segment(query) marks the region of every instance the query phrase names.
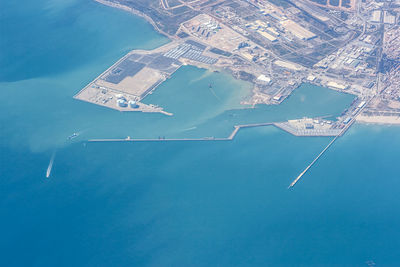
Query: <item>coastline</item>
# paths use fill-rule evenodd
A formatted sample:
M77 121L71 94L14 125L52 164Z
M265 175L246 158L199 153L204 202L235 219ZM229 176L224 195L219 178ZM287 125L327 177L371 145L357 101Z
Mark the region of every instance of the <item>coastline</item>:
M234 66L235 60L244 60L244 56L238 53L237 58L219 56L219 60L217 64L211 65L187 58L181 60L182 65L191 65L196 67L219 72L224 71L232 75L233 78L244 81L249 82L253 88L249 96L241 101L240 104L245 105L244 109L249 109L254 108L256 104L274 105L278 105L285 101L293 92L303 84L306 83L347 94L356 95L354 92L342 90L318 83L309 81L304 78L300 79L296 79L290 83L284 82L280 83L278 77L274 80L279 82L273 86L279 89L275 89L270 91L263 90L263 84L256 79L266 71L258 66L255 67L247 62L246 64L238 64L238 66ZM148 51L144 51L145 54L157 51L165 53L175 48L168 46L175 45L181 45L185 41L175 35L171 35L161 30L152 18L141 11L130 6L114 2L113 0L93 0L99 3L107 6L120 9L129 12L134 15L142 17L153 26L154 29L165 36L170 40L169 44ZM215 57L216 56L206 49L203 55L211 57ZM248 74L252 76L250 77L240 74L242 73ZM134 53L135 50L131 50L128 54ZM113 65L110 69L122 60L121 58L118 62ZM204 40L200 40L200 45ZM206 46L210 45L206 41ZM197 41L199 40L191 36ZM213 42L210 46L214 45Z
M136 9L117 3L107 0L94 0L94 1L107 6L120 9L131 13L135 15L139 16L143 18L151 24L157 32L164 35L170 39L172 38L170 35L160 29L156 24L153 19L144 13Z
M355 95L355 93L337 89L303 79L299 80L296 80L294 84L289 85L285 83L281 85L280 89L271 93L267 93L261 90L262 86L256 81L256 77L258 77L263 73L264 69L259 68L254 71L253 66L243 66L240 68L234 68L232 58L226 58L217 65L208 65L204 63L195 61L188 59L183 60L184 65L191 65L213 71L225 71L231 74L235 79L249 82L253 87L251 94L246 100L241 101L241 104L245 105L249 105L253 107L258 104L275 105L279 105L292 94L292 92L304 83L309 83L317 86L329 88L329 89L343 93ZM169 39L171 43L175 42L179 45L182 40L174 35L169 34L160 29L151 17L135 8L122 4L114 2L111 0L93 0L99 3L111 7L120 9L141 17L151 24L156 31ZM241 77L241 72L248 73L254 73L254 78ZM154 51L163 47L162 46L152 50ZM238 57L243 59L243 55L239 55ZM207 52L209 57L210 55L209 50ZM273 98L277 96L277 100ZM133 53L133 49L130 53Z

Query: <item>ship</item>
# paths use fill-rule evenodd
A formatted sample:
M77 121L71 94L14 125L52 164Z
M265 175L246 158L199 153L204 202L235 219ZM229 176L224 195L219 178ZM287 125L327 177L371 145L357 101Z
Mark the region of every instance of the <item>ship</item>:
M71 140L79 136L79 133L74 133L68 137L68 140Z

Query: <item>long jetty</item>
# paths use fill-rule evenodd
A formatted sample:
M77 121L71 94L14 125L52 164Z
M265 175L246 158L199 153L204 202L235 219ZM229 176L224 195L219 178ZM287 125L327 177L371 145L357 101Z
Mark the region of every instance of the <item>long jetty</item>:
M318 155L296 178L288 187L288 189L289 189L295 186L296 184L308 171L318 160L328 149L337 139L345 133L354 122L356 118L359 113L355 115L351 120L332 140ZM361 109L360 112L362 111Z
M144 139L130 138L130 137L122 139L89 139L88 142L157 142L180 141L229 141L233 140L238 133L240 129L244 128L248 128L266 126L274 125L276 124L271 122L269 123L258 123L252 124L238 125L234 126L234 130L232 132L228 137L222 138L209 137L197 138L150 138Z
M352 118L349 122L335 137L321 152L296 178L288 187L288 189L293 188L296 184L308 171L317 161L328 149L338 138L344 134L355 121L358 115L362 113L364 109L365 109L375 96L370 98L366 101L366 102ZM379 87L380 77L378 73L377 82L377 92L378 90L377 96L379 93Z
M88 142L160 142L183 141L229 141L233 140L241 129L245 128L249 128L267 126L274 126L279 129L287 132L293 135L298 136L320 136L324 137L329 136L335 136L334 140L343 134L353 122L354 120L344 127L339 134L332 134L321 132L317 132L313 134L307 133L296 133L292 131L287 130L286 128L282 127L282 123L278 122L257 123L251 124L235 125L234 129L228 137L224 137L218 138L211 136L212 137L192 138L165 138L161 137L157 138L131 138L128 136L127 138L103 139L89 139Z
M261 123L238 125L234 126L234 129L228 137L218 138L213 137L193 138L147 138L143 139L133 138L128 137L123 139L89 139L88 142L159 142L194 141L232 141L236 136L241 129L245 128L249 128L265 126L274 126L280 129L285 130L281 127L277 125L280 123L272 122L266 123ZM354 122L356 116L354 116L351 121L347 124L317 156L296 178L289 186L288 189L293 188L296 184L309 170L339 137L343 135ZM328 136L326 135L318 135L321 136ZM317 134L313 136L318 136Z
M337 139L340 135L339 133L337 136L333 138L333 139L320 153L303 171L304 172L301 172L293 182L289 185L288 189L292 188L302 177L316 162L326 151Z

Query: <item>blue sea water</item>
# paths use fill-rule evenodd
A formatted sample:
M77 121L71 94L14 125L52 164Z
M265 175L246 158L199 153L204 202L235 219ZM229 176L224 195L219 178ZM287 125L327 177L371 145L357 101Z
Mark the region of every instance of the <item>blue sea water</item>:
M126 137L179 137L228 136L236 124L277 121L307 116L336 116L351 103L353 97L318 87L304 84L280 106L258 106L254 109L243 109L239 102L248 96L251 88L249 84L235 80L225 73L214 73L192 67L183 67L145 101L156 104L175 114L171 117L158 114L121 113L72 99L74 94L126 52L135 48L150 49L166 43L167 39L157 34L144 20L88 0L72 0L0 1L0 188L0 266L366 266L369 260L380 266L399 266L400 225L398 189L400 168L398 163L400 147L399 127L356 125L335 143L293 190L287 190L288 185L329 142L329 138L301 138L292 136L273 127L265 127L241 130L233 142L107 143L85 143L89 138ZM53 150L56 154L50 179L44 178ZM65 142L67 136L76 131L81 133L77 142ZM212 82L214 93L208 89Z

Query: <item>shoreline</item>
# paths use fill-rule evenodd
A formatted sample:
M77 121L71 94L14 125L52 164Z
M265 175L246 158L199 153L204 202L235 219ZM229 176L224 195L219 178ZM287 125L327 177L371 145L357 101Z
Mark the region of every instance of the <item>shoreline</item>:
M289 86L289 85L281 87L277 92L270 94L260 91L260 85L254 80L250 80L240 77L240 70L231 68L232 62L225 62L221 65L217 66L213 65L209 66L200 62L196 62L188 59L184 61L184 66L186 64L195 66L199 68L203 68L212 71L224 71L232 75L237 80L249 82L253 88L251 93L248 99L241 101L241 105L249 105L254 106L258 104L274 105L278 105L285 101L293 92L295 90L303 84L306 83L321 87L327 88L334 91L357 96L354 92L342 90L324 85L319 83L313 82L303 79L296 81L296 84ZM109 0L93 0L99 3L114 8L120 9L141 17L151 24L156 31L168 38L170 43L176 42L179 44L180 39L173 35L167 33L160 29L152 18L146 14L132 7ZM258 70L255 77L259 76L262 71ZM151 50L150 51L158 50L164 46L163 44L162 46ZM277 95L280 100L273 100ZM245 68L245 72L249 71ZM129 52L132 53L135 49Z
M181 43L177 38L163 31L159 28L151 17L140 11L134 8L121 4L113 2L109 0L93 0L98 3L112 8L116 8L130 13L143 18L153 26L154 30L168 38L169 42L166 44L156 48L149 50L140 50L134 49L130 51L124 56L115 63L108 69L100 75L105 73L119 62L123 60L126 56L136 51L141 51L146 53L159 50L166 46L170 45L175 42ZM269 105L274 104L279 104L284 101L286 97L281 99L278 103L252 103L251 99L252 100L255 95L254 90L256 83L252 81L245 80L240 78L234 70L228 67L224 66L208 66L200 62L196 62L189 60L185 60L184 65L191 65L201 69L205 69L214 72L225 72L230 74L234 79L249 82L253 88L248 96L239 103L244 106L248 105L263 104ZM303 83L300 83L294 88L296 89ZM79 93L84 90L90 83L85 87L85 88L81 89ZM244 107L245 109L252 107Z
M342 90L325 85L303 79L297 81L293 84L281 88L276 95L270 95L260 91L260 87L254 79L250 81L250 80L240 77L240 71L231 67L232 59L225 59L218 64L209 66L204 63L194 61L189 58L186 59L181 60L182 65L191 65L199 68L203 68L210 71L224 71L231 74L234 79L245 81L250 83L253 87L253 88L246 100L244 99L239 103L244 106L243 109L249 109L254 108L256 104L267 105L279 105L303 84L308 84L355 96L358 96L354 91ZM150 16L139 10L124 4L116 3L111 0L93 0L98 3L107 6L120 9L141 17L151 24L156 31L169 39L171 43L148 51L141 51L145 54L150 54L156 52L166 52L174 48L168 47L174 44L178 45L182 44L182 40L165 32L159 28L154 20ZM391 124L400 125L400 116L396 121L385 118L377 118L376 116L372 118L365 116L357 116L357 122L363 123L384 124ZM110 69L127 56L139 50L132 50L125 56L110 67ZM273 100L275 96L279 96L279 100ZM260 73L256 72L254 77L257 77ZM242 67L247 71L247 66L242 66ZM205 51L205 55L208 55L209 51ZM170 77L170 75L164 79L164 81ZM82 91L88 87L91 83L85 87Z
M117 3L107 0L93 0L96 2L110 7L119 9L133 14L139 16L143 18L152 25L157 32L167 37L171 40L174 39L170 35L160 29L156 24L153 19L144 13L136 9Z

